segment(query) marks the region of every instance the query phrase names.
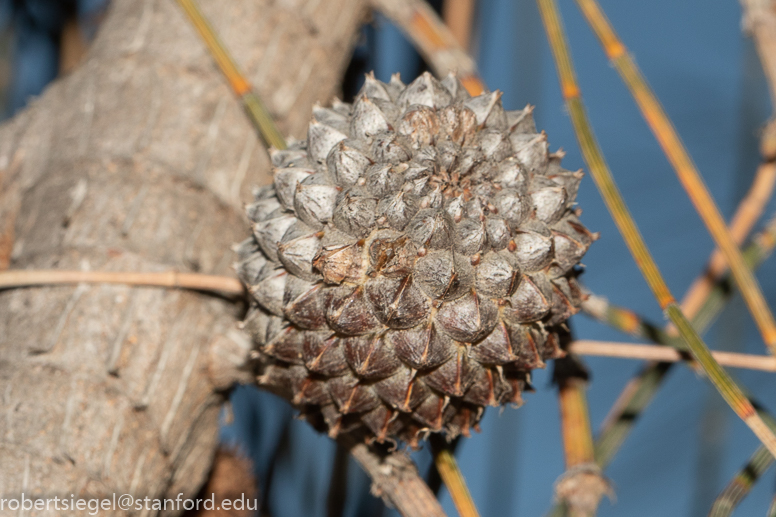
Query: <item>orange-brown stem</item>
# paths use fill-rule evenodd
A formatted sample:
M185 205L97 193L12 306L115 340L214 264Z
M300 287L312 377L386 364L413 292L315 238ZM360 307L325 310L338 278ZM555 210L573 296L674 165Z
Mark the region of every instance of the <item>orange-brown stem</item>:
M230 277L189 273L180 273L175 271L159 272L122 272L100 271L68 271L46 270L7 270L0 272L0 289L47 285L89 283L103 283L178 288L220 292L231 295L243 295L246 291L238 279Z

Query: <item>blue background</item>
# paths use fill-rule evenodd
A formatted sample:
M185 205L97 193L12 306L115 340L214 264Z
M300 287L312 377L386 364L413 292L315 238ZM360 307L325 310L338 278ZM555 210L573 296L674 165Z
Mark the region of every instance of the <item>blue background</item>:
M633 2L601 0L602 6L663 103L726 217L730 218L740 197L746 192L759 161L757 132L772 110L754 45L741 32L741 8L736 0L700 0ZM755 449L758 442L702 378L683 367L675 367L606 472L617 492L616 503L602 502L599 516L706 515L714 498ZM675 295L680 298L705 263L714 246L619 77L609 64L573 1L559 1L589 116L610 166L644 236ZM522 409L487 410L481 433L461 442L458 451L460 465L482 516L542 515L551 505L554 481L564 472L557 402L548 369L534 374L536 393L528 394ZM234 421L223 429L223 440L251 454L263 489L272 516L324 516L335 448L332 442L295 419L285 402L248 387L237 389L232 396ZM535 4L531 1L479 0L477 8L473 51L488 87L502 90L506 109L517 109L532 102L538 127L547 131L552 149L563 148L567 153L563 165L573 170L584 166L560 93L554 66ZM602 234L585 258L584 282L592 291L661 323L661 312L629 255L590 178L584 178L579 195L583 223ZM0 0L0 28L14 26L13 69L5 113L13 112L57 73L53 39L25 22L9 1ZM353 70L373 69L382 81L398 70L406 80L417 74L422 64L409 43L379 15L365 30ZM592 379L589 391L590 413L596 429L622 388L642 365L634 361L588 358ZM707 335L711 348L761 353L765 351L753 323L738 296ZM346 516L380 514L383 506L367 494L369 481L355 464L350 464ZM769 471L740 506L737 515L764 515L773 495L774 477ZM733 374L772 411L775 375L736 370ZM573 318L574 332L580 338L624 341L628 338L579 315ZM757 275L772 307L776 299L773 261L767 262ZM428 451L414 454L423 473L429 467ZM444 490L440 498L449 515L457 514ZM83 2L79 14L102 2Z

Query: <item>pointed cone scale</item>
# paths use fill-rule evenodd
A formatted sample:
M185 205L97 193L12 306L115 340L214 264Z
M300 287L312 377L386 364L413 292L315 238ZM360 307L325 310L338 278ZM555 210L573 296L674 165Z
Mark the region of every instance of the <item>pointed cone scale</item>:
M464 106L472 111L476 115L477 122L480 127L489 127L499 130L503 130L507 129L507 117L501 103L502 92L498 91L488 93L484 93L478 96L468 99L463 102Z
M453 301L444 303L437 313L435 321L441 330L457 341L468 343L472 343L488 335L495 326L498 320L498 309L491 299L478 295L473 288L469 293Z
M445 86L451 95L454 101L463 101L470 98L470 95L457 76L451 72L442 81L442 85Z
M425 72L407 86L397 99L397 103L403 110L412 105L421 105L436 109L449 105L452 100L450 92L436 79L429 72Z
M416 379L413 370L406 368L401 368L392 376L374 383L374 388L379 397L391 407L405 413L410 412L425 399L428 394L428 389L424 386L423 382Z
M513 362L518 358L513 352L512 336L508 327L503 321L499 321L495 328L486 338L472 346L471 353L472 357L480 363L488 365L501 365Z
M313 121L310 125L308 131L308 154L309 158L312 163L324 164L329 153L336 144L347 138L347 135L340 131L317 121Z
M375 78L374 72L370 72L366 74L364 84L359 92L356 96L357 98L363 96L373 99L379 99L387 101L392 101L392 98L389 92L389 86Z
M288 327L262 349L265 353L282 361L292 364L304 365L304 357L303 350L305 337L304 333L292 327Z
M340 412L344 414L365 412L374 409L379 404L379 400L372 387L360 383L357 378L350 375L345 375L333 379L328 383L329 391L331 397L337 405Z
M333 223L338 230L357 238L363 238L369 235L370 231L374 228L376 215L375 214L378 200L366 192L359 189L352 189L346 193L336 207L333 216Z
M314 229L321 229L332 217L340 189L330 183L323 173L319 173L310 176L297 185L294 197L294 211L301 220Z
M274 184L278 199L286 209L292 210L294 205L294 198L297 186L301 182L309 176L314 173L314 170L306 168L289 168L276 169L274 176Z
M427 370L432 369L446 362L456 351L456 346L450 338L436 329L435 325L432 323L428 325L420 325L412 329L396 331L389 331L386 335L385 339L394 349L398 357L406 364L413 368L420 370Z
M356 243L346 245L342 245L324 246L321 251L317 254L313 261L313 267L323 276L323 281L327 284L339 284L346 280L350 282L356 282L361 278L365 271L365 265L362 257L363 249Z
M427 427L433 432L437 432L441 431L444 422L443 417L444 410L446 403L446 398L432 393L416 408L413 414L414 418Z
M363 286L355 287L343 285L330 291L327 314L327 321L332 329L345 335L362 335L374 332L382 328L378 319L369 308Z
M407 137L412 143L413 150L433 144L439 131L439 123L434 110L426 106L412 106L403 114L397 129L398 133Z
M431 305L428 299L418 287L412 282L412 276L401 278L391 278L380 276L368 281L366 285L366 293L376 315L381 322L392 329L404 329L413 327L428 319L431 309Z
M550 308L548 300L536 284L536 278L532 278L528 275L524 275L515 293L509 300L510 306L504 309L504 316L506 321L514 323L526 323L540 320L549 312Z
M481 406L496 406L500 405L499 396L503 390L502 384L499 374L492 369L472 364L472 381L463 398L465 402Z
M395 373L402 363L397 356L394 349L385 339L383 333L366 336L351 337L344 340L345 351L345 357L352 369L359 378L366 379L377 379L387 377Z
M283 294L288 276L287 272L281 269L277 269L256 285L250 288L250 293L260 306L277 316L283 316Z
M468 355L464 347L459 347L459 350L445 363L434 370L424 377L426 384L430 387L440 392L453 397L462 397L472 381L473 370L470 368Z
M353 117L350 124L350 135L355 138L361 140L367 140L380 133L386 132L392 129L391 125L384 114L372 99L365 96L361 96L355 101L353 109Z
M326 337L330 335L322 331L317 333L306 333L303 345L303 354L306 367L312 372L323 375L332 376L336 376L342 374L347 371L348 366L344 354L344 348L340 339L336 337Z
M322 284L308 282L295 277L290 277L286 283L283 299L283 310L286 317L297 326L303 329L318 330L325 328L326 322L325 316L326 311L324 290Z

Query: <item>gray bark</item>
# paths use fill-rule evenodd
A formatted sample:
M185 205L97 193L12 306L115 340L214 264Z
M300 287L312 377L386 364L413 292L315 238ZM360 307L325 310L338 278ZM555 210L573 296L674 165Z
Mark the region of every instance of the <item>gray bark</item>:
M49 88L30 108L0 128L0 265L10 262L10 268L157 271L173 269L230 275L232 245L249 234L241 205L249 199L251 186L268 179L268 157L237 101L174 0L115 0L85 65ZM0 497L122 494L153 497L195 494L207 474L217 442L218 416L234 355L244 354L244 344L230 336L240 309L237 303L195 292L108 285L16 289L0 293ZM287 133L302 137L314 102L327 102L335 93L365 11L362 0L201 0L202 7Z

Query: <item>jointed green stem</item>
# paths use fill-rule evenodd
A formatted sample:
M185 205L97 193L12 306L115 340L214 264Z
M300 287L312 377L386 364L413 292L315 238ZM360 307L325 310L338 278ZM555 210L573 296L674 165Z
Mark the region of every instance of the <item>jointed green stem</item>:
M596 461L600 467L605 468L619 449L635 424L635 420L651 401L673 363L658 362L648 364L637 377L630 382L603 425L595 444ZM727 301L732 295L731 279L728 275L717 282L693 322L700 331L706 330L721 311ZM764 231L754 238L752 243L746 247L744 255L749 267L756 269L772 253L776 231L776 221L771 221ZM640 324L627 326L628 331L635 329L655 328L655 326L631 313ZM635 332L638 336L671 346L672 342L655 339L656 334L652 332L645 333ZM622 310L613 306L606 314ZM763 446L762 450L771 459L772 457Z
M604 423L596 443L596 460L601 467L605 467L617 451L632 428L636 418L652 399L673 363L648 363L637 377L632 380ZM656 326L633 313L615 306L608 305L601 315L599 310L590 314L600 319L603 315L602 321L633 335L664 345L674 346L676 340L663 332L655 332ZM692 324L702 333L707 329L722 310L733 293L732 280L728 274L717 282L694 319ZM744 256L748 266L756 270L770 255L776 242L776 219L773 219L752 241L744 250ZM616 324L623 318L609 318L610 314L629 313L629 321L638 322L622 328Z
M588 315L615 329L632 336L676 348L687 352L687 346L681 338L669 335L665 330L656 324L645 319L629 309L612 304L606 300L593 294L589 294L588 299L583 302L582 309Z
M674 363L659 362L651 363L645 367L639 375L629 383L629 388L625 398L619 401L617 406L618 412L604 423L603 428L595 442L595 461L602 468L606 467L619 449L633 427L636 419L651 401L671 367Z
M685 343L679 344L676 338L669 335L655 323L649 321L630 310L614 305L599 297L591 295L590 299L583 304L583 310L590 316L624 333L660 344L681 348ZM719 314L729 299L735 287L729 273L718 280L707 297L696 315L692 320L693 326L702 334ZM744 249L742 254L748 267L756 270L770 256L776 244L776 216L768 222L764 229L756 235Z
M731 515L732 511L749 492L754 484L765 472L773 462L774 458L765 447L760 446L752 456L745 466L739 471L733 479L721 493L715 501L709 514L709 517L725 517Z
M617 188L590 127L581 99L562 26L554 0L537 0L555 59L563 93L584 156L593 178L632 254L665 314L674 324L695 358L701 365L709 378L728 404L751 429L771 452L776 456L776 435L767 427L739 387L714 359L696 331L682 313L651 256Z
M738 285L744 299L760 330L764 340L772 352L776 352L776 321L751 270L746 266L740 251L700 174L664 110L622 42L618 37L596 0L575 0L598 37L610 61L620 74L688 194L695 207L724 256Z
M606 419L595 443L596 453L596 461L602 468L606 467L619 449L635 424L636 419L653 398L673 363L658 362L647 364L640 374L630 382ZM692 322L701 332L705 331L719 314L733 293L732 280L728 274L717 282ZM748 266L756 270L770 255L776 242L776 219L772 219L745 249L743 254ZM632 313L628 313L638 324L628 326L626 332L636 329L648 329L657 327ZM637 332L633 334L664 345L673 345L672 341L656 339L657 334L653 332ZM604 316L626 310L615 307L607 307ZM600 318L601 314L598 310L594 315ZM770 454L763 446L763 450L770 458ZM611 323L604 319L604 323Z
M216 33L197 5L195 0L176 0L187 15L194 26L235 93L240 99L246 112L267 145L280 149L286 149L286 142L267 109L260 99L253 91L251 84L245 77Z

